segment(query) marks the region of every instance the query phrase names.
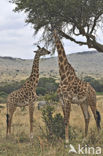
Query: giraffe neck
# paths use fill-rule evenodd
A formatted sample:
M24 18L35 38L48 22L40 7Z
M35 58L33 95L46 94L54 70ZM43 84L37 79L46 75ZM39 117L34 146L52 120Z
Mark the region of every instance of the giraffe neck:
M61 78L61 80L63 80L67 78L71 79L71 76L72 78L75 74L75 72L73 68L70 63L69 63L65 53L65 51L61 42L58 36L56 31L54 31L54 36L57 49L58 55L58 61L59 67L59 71Z
M37 53L36 53L33 63L31 75L30 74L30 79L31 79L34 87L36 87L38 83L39 79L39 65L40 55Z

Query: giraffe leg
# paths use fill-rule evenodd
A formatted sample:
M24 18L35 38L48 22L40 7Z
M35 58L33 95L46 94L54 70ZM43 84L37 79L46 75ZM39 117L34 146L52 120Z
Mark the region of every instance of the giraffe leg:
M84 104L80 105L84 116L85 122L85 138L87 136L89 123L90 119L90 115L88 111L88 105Z
M63 114L65 117L65 109L64 105L62 105Z
M15 109L16 108L13 108L9 110L9 114L8 127L8 133L11 134L11 125L13 116Z
M65 142L68 143L69 143L69 121L71 108L71 103L67 101L66 100L64 107L63 108L64 112L64 116L65 128Z
M32 140L33 136L33 118L34 106L35 105L31 104L29 106L29 111L30 123L30 137Z
M94 116L96 123L96 124L98 131L100 130L101 126L100 125L100 121L101 119L100 114L96 109L96 105L90 105L90 107Z
M63 100L60 96L59 98L62 106L63 114L65 117L65 108Z

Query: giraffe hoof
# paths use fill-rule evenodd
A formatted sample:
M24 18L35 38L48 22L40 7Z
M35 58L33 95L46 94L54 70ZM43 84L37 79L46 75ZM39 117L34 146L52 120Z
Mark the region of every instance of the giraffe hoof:
M6 135L6 139L10 138L9 137L9 135Z
M85 136L82 141L82 145L83 144L87 141L87 138Z
M64 147L67 148L68 148L69 142L69 140L66 140L65 143Z
M67 150L68 146L66 143L64 146Z
M6 139L8 139L12 138L12 135L11 134L7 134L6 137Z

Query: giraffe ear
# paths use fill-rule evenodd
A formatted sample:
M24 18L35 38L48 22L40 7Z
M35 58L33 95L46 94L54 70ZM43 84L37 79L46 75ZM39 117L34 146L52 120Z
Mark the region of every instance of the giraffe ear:
M37 51L34 51L32 52L37 53Z

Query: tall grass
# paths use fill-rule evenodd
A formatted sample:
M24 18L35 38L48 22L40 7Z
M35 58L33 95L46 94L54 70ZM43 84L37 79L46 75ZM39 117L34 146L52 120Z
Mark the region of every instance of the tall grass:
M59 139L50 140L50 142L45 136L46 132L45 125L43 121L41 116L42 116L41 112L37 108L37 103L35 108L34 115L34 137L32 141L30 141L29 136L29 114L28 107L25 107L27 108L22 110L18 107L13 117L12 130L12 134L7 140L5 136L6 134L6 107L1 107L0 110L0 156L68 156L69 154L69 145L66 149L65 147L64 140L59 138ZM76 147L78 146L78 144L84 145L84 144L95 147L98 146L103 147L103 130L101 129L100 133L97 132L96 127L95 121L92 114L90 110L89 109L91 117L90 123L88 136L84 142L83 143L84 131L84 120L83 115L78 105L73 105L72 108L70 120L71 129L70 130L71 135L70 139L70 143ZM101 118L103 118L103 95L100 99L98 96L97 107L101 114ZM60 113L62 114L61 106L58 104L55 109L55 115L56 113ZM76 153L75 155L71 153L71 156L73 155L76 156ZM103 121L102 119L102 124L100 125L103 125Z

